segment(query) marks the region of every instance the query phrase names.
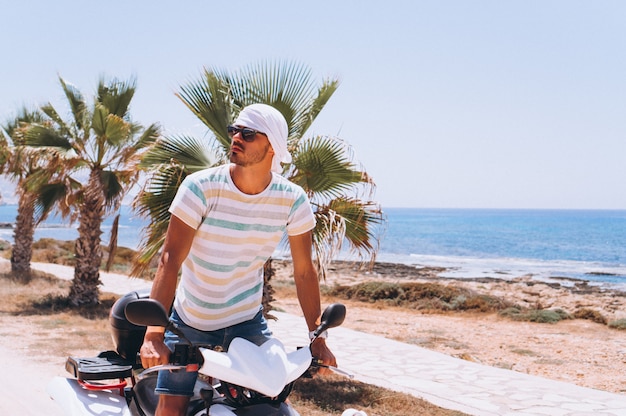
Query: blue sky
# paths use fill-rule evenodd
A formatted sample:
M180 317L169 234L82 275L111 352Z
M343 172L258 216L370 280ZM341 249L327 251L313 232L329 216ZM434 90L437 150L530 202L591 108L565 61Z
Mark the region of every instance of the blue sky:
M135 75L139 83L132 110L135 119L146 124L159 121L168 133L204 135L204 128L174 95L180 85L197 78L205 66L233 70L264 60L291 60L311 66L316 79L337 75L342 84L308 133L338 135L354 145L357 157L378 184L375 198L387 207L516 208L581 208L626 209L626 3L619 1L418 1L320 1L303 3L291 1L182 1L178 2L34 0L4 4L0 38L3 56L0 89L0 119L7 120L23 104L63 103L58 74L87 94L93 92L100 75L125 79ZM11 193L3 189L5 201Z

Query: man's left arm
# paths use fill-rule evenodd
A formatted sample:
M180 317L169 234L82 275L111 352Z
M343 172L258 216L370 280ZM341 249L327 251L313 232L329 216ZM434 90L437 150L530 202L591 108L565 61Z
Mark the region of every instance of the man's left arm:
M316 329L320 322L321 312L321 305L318 274L312 260L312 235L310 231L299 235L289 237L297 295L302 310L309 330L312 331ZM320 359L327 365L336 366L336 359L326 345L325 339L319 338L311 345L313 356ZM321 371L322 374L327 371Z

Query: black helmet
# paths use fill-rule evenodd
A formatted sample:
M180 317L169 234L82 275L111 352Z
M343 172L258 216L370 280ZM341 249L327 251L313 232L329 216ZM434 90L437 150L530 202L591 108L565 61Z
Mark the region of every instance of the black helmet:
M111 332L114 345L118 354L123 358L134 363L136 362L138 353L143 341L146 330L146 326L139 326L131 323L126 319L125 312L125 308L126 304L133 300L149 298L149 291L135 291L128 293L116 301L112 307L110 312L109 319L111 326Z

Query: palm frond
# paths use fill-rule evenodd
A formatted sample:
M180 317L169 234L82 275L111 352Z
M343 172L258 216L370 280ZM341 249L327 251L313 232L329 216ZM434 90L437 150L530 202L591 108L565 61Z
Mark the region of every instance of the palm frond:
M364 201L343 197L332 200L328 205L319 206L315 212L316 222L314 233L314 247L318 264L318 272L325 277L327 264L339 254L342 249L344 241L349 243L350 251L362 260L369 259L370 263L374 262L378 247L379 240L377 236L381 234L381 228L385 223L382 211L377 203L372 201Z
M25 134L25 144L30 146L47 147L54 148L60 151L72 151L73 149L72 143L67 138L67 137L61 134L55 129L39 124L31 124Z
M55 124L58 131L60 135L69 136L73 134L72 126L67 124L60 116L55 108L51 104L47 104L40 107L41 111L51 120L51 122Z
M17 114L15 117L8 120L0 126L6 133L9 139L16 145L22 144L23 132L31 124L44 124L45 120L42 113L37 109L30 109L24 106L19 109Z
M341 249L345 233L345 221L332 210L324 210L318 209L315 213L316 224L313 233L313 246L317 263L318 275L325 280L327 268L331 261L336 258Z
M170 218L169 209L171 203L177 191L179 186L187 175L184 166L177 164L165 164L155 168L154 172L149 181L144 184L144 188L135 198L133 205L135 209L141 216L150 218L153 225L163 223L168 223Z
M337 197L363 180L363 172L357 170L355 165L350 160L349 155L346 151L346 143L336 138L317 136L317 137L300 142L300 147L293 153L293 174L288 178L303 188L309 195L318 194L322 197Z
M212 166L216 160L216 156L207 145L206 141L202 141L190 136L182 135L173 135L157 141L154 145L142 155L140 167L147 168L164 164L168 164L173 162L185 166L188 171L192 172Z
M227 134L227 126L232 121L234 116L232 103L230 97L230 86L213 73L209 71L205 71L203 78L199 80L180 87L180 91L177 95L183 102L211 131L222 146L226 153L230 145L230 139Z
M45 217L45 213L50 212L55 205L60 201L64 201L67 196L67 188L62 182L54 182L43 185L38 188L36 205L35 206L35 218L41 218Z
M167 228L162 229L162 227L157 230L159 231L152 234L153 238L148 240L147 243L141 246L137 257L129 274L132 276L140 276L148 269L152 260L157 257L160 250L165 240L166 232Z
M380 206L376 203L372 201L364 201L342 197L333 200L328 205L328 210L332 210L338 215L342 217L345 225L345 238L349 241L352 248L362 256L370 256L376 253L378 242L376 238L380 230L378 227L385 223Z
M108 146L118 147L127 143L132 138L131 134L131 124L127 122L122 118L114 114L109 114L106 119L106 127L104 133Z
M238 79L239 91L242 95L240 99L243 105L248 105L257 102L264 102L278 109L286 118L287 124L291 126L296 115L304 111L308 105L308 98L314 90L311 75L311 70L307 67L298 63L280 62L272 62L266 61L244 67L239 73L235 73L234 79ZM242 98L245 93L246 101Z
M176 164L159 166L143 189L135 198L133 206L137 213L144 218L150 218L150 225L143 230L142 240L138 249L139 254L130 274L134 276L139 276L147 269L151 261L158 253L164 241L170 218L169 208L181 182L186 176L184 167Z
M108 211L115 206L120 200L120 199L124 194L125 187L121 182L119 176L120 176L118 171L103 170L101 174L101 181L103 185L105 196L105 206Z
M93 113L91 126L96 136L104 136L106 131L107 122L107 118L109 113L106 107L100 103L96 103Z
M317 96L310 102L309 108L298 117L294 122L293 129L295 133L295 137L300 137L304 136L306 132L338 88L340 84L340 80L328 78L324 81L322 85L318 90Z
M68 101L75 124L79 130L88 129L89 125L88 121L89 117L89 112L84 98L81 92L73 85L66 82L63 78L58 77L65 95Z
M114 79L107 83L103 76L99 81L97 93L96 102L106 107L109 113L121 118L125 118L129 110L130 104L135 93L136 89L136 79L132 78L127 81L123 81L116 79Z
M137 141L133 144L132 148L134 152L138 151L152 145L159 139L161 132L161 128L159 124L153 123L144 129Z

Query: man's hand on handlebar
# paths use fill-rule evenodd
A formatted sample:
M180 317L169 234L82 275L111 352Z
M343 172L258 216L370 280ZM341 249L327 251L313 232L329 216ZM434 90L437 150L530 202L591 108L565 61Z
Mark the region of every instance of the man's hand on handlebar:
M140 355L143 368L147 369L154 366L159 365L168 364L171 352L164 343L164 336L163 329L161 328L152 329L149 327L145 335L143 343L140 350Z
M337 365L336 359L332 352L328 348L323 338L317 338L311 345L311 350L312 356L317 359L321 360L324 365L336 367ZM323 375L327 375L332 374L332 371L324 367L320 367L317 374Z

